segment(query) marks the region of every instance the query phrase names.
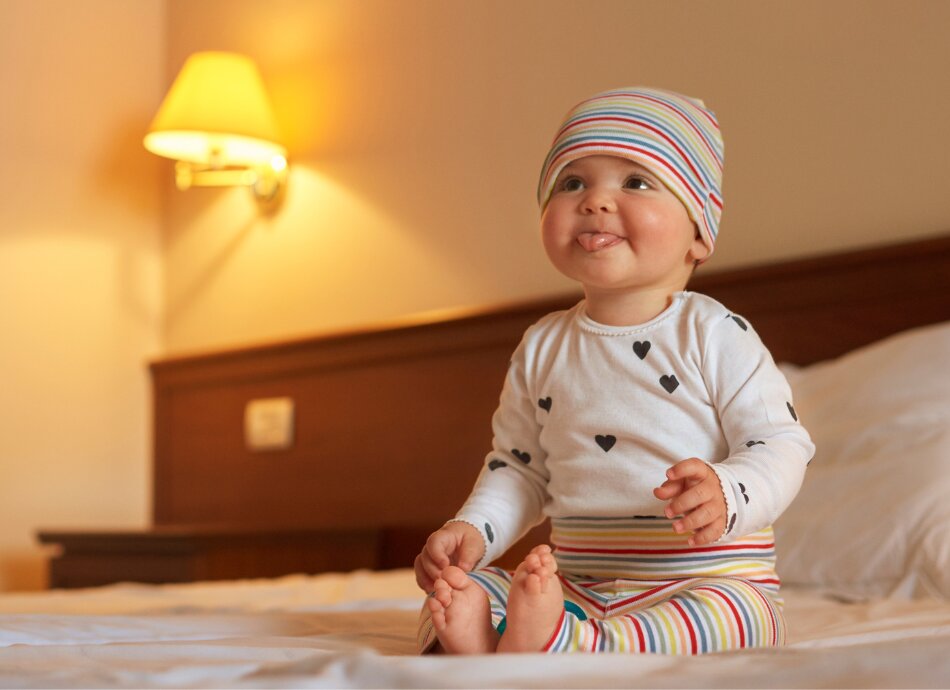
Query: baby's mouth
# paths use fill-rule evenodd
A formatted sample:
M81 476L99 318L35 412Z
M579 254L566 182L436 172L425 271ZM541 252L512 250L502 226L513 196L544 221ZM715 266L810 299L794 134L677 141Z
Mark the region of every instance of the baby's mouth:
M601 232L583 232L577 236L577 241L587 252L596 252L613 246L622 242L624 238L611 233Z

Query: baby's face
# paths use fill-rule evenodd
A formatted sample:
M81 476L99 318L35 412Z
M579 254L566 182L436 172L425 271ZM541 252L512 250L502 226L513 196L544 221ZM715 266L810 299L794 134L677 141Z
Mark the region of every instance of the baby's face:
M583 284L586 290L632 290L661 289L680 290L686 285L695 260L705 258L708 252L685 208L676 196L649 170L627 159L604 155L583 157L571 163L560 172L541 220L543 245L552 263L559 271Z

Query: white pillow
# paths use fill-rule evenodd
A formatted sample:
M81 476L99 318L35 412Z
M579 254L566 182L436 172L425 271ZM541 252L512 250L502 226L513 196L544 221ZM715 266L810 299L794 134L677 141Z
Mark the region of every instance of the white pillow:
M798 497L775 524L778 554L778 571L785 584L810 585L845 598L935 596L950 599L950 322L903 332L835 359L802 368L782 365L793 391L795 408L817 447Z

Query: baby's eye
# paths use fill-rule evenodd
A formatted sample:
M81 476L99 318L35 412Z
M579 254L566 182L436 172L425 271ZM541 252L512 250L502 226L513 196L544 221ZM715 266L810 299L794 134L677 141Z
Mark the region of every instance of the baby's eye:
M561 182L560 187L561 190L570 192L579 190L583 187L583 183L581 179L577 177L572 176L566 178Z
M649 189L649 183L641 177L637 176L632 176L626 180L624 184L624 188L641 189Z

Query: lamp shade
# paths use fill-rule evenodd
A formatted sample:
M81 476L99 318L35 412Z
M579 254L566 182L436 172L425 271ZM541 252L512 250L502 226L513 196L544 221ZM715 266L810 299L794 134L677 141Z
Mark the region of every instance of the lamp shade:
M224 52L200 52L189 56L160 107L144 140L145 147L153 153L177 160L210 165L254 165L269 161L275 156L287 156L259 71L253 61L246 56Z

